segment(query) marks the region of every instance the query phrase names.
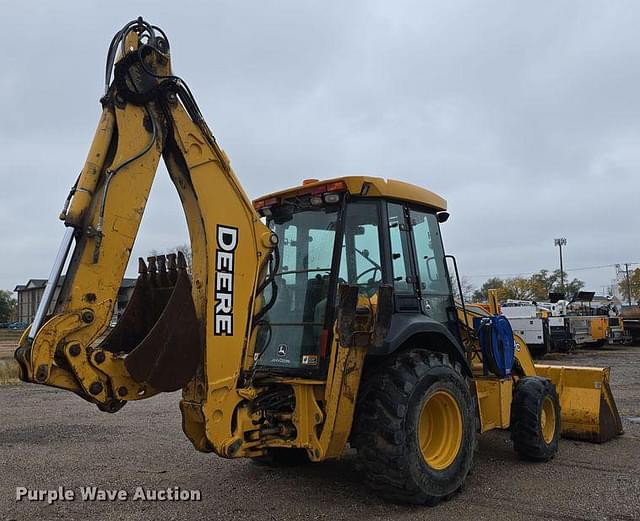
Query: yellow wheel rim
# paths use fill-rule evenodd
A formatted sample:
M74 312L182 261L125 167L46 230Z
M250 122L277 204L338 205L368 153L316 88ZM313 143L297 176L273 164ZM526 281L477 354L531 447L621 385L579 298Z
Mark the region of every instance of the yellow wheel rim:
M439 390L432 395L424 402L420 416L418 428L418 440L423 457L429 466L436 470L443 470L450 466L457 457L462 443L463 427L462 415L455 397L447 391Z
M556 413L553 401L548 395L543 400L540 420L542 433L545 443L550 444L554 438L556 425Z

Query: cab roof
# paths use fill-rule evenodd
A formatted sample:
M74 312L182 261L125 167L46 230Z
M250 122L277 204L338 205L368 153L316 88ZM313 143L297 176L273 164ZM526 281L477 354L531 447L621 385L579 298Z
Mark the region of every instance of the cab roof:
M437 211L446 211L447 203L445 199L430 191L412 184L400 181L368 176L347 176L322 180L305 180L302 185L271 193L260 197L254 200L254 205L258 206L258 203L275 198L284 199L291 197L297 194L309 193L319 189L326 185L329 191L334 191L339 183L343 182L348 192L353 195L368 197L380 197L405 201L424 205L432 208Z

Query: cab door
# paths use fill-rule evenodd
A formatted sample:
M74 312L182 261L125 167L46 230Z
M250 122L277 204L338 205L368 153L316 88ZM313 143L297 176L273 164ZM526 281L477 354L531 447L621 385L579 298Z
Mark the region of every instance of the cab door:
M389 202L386 205L386 218L388 229L388 235L384 238L389 242L384 249L388 253L389 257L387 264L388 282L392 284L394 289L395 312L420 313L420 302L415 269L411 244L411 226L409 220L409 211L405 204Z
M444 252L439 225L435 213L414 208L410 208L409 213L412 240L415 253L415 258L417 277L417 284L422 312L426 315L443 324L447 325L452 332L456 329L452 321L451 311L454 307L449 277L444 256Z

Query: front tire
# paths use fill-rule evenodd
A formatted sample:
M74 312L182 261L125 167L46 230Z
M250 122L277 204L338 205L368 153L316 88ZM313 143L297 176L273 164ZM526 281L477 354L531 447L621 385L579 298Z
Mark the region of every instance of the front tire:
M460 491L472 465L476 442L475 421L473 400L459 364L452 364L446 354L414 349L398 354L383 363L364 377L359 397L351 443L356 448L366 484L381 497L395 502L434 505Z
M560 420L560 405L555 385L548 379L540 377L526 377L519 380L515 390L511 408L511 437L515 450L521 459L536 461L548 461L554 457L558 451L561 427Z

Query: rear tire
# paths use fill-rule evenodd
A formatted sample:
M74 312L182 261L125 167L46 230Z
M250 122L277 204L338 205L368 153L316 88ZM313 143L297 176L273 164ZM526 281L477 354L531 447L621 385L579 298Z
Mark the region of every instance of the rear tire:
M549 379L538 377L526 377L519 380L515 390L511 407L511 437L515 450L522 459L534 461L548 461L554 457L558 451L561 426L560 425L560 408L559 401L555 386Z
M414 349L394 355L364 376L358 399L351 444L356 449L366 485L378 495L392 502L433 505L450 497L461 489L472 465L476 443L476 427L474 403L459 364L452 364L446 354Z

